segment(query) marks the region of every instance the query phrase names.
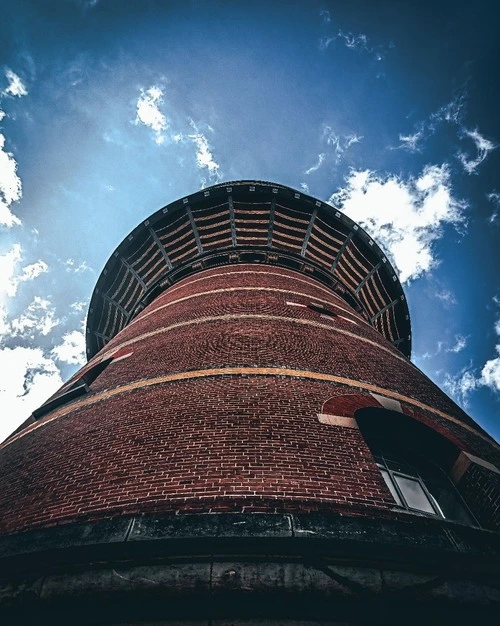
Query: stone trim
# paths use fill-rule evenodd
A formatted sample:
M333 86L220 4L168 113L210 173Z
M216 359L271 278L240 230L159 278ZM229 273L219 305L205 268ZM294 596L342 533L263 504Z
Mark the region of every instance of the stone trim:
M325 414L318 414L318 421L323 424L334 426L340 426L350 428L358 428L357 422L354 418Z
M92 405L112 397L135 390L165 383L217 376L279 376L293 378L302 378L324 382L329 382L377 393L403 402L438 415L443 418L454 423L486 441L491 445L500 448L500 446L486 435L456 418L417 400L377 386L359 381L319 372L281 368L267 367L263 368L255 367L230 367L189 371L176 373L150 379L144 379L101 392L73 403L54 412L52 417L36 423L0 444L0 449L12 443L18 439L62 416L84 407Z
M450 472L449 476L454 484L458 484L471 465L474 464L478 465L496 474L500 474L500 470L496 466L489 462L476 456L464 451L461 451Z

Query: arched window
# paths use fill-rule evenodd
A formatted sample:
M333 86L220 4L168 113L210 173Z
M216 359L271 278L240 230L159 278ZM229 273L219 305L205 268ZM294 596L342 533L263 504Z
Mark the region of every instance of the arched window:
M460 452L454 444L430 428L400 413L378 408L365 408L356 412L357 423L380 471L387 487L397 505L407 510L452 520L471 525L479 525L447 474Z

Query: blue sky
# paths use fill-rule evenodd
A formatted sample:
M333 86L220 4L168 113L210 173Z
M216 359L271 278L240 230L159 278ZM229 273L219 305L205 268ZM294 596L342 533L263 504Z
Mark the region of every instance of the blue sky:
M500 261L500 124L498 110L500 75L499 10L496 2L302 2L67 0L17 0L0 11L0 441L50 395L84 360L83 323L95 281L111 252L136 224L165 204L210 184L233 179L268 180L295 187L334 204L361 224L390 255L408 296L413 330L413 361L496 438L500 438Z

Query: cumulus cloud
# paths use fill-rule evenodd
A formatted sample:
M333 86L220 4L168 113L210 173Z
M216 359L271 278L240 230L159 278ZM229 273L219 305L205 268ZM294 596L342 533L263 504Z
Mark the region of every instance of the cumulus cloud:
M5 139L4 135L0 133L0 224L9 227L20 224L21 220L11 211L11 205L15 202L19 201L22 195L22 189L21 180L17 173L17 163L14 158L13 154L5 150Z
M190 124L195 132L192 134L188 135L189 139L193 142L196 147L196 160L198 168L207 171L211 181L215 181L219 180L219 164L216 162L207 139L204 134L200 132L193 120L190 120Z
M6 77L8 81L8 86L2 91L2 95L7 95L15 97L21 97L27 95L28 93L26 86L23 83L20 77L11 70L7 69L5 73Z
M450 181L450 173L447 165L427 165L418 178L411 177L405 180L396 175L381 176L369 170L361 171L351 171L347 179L346 186L331 196L330 202L339 207L355 221L363 226L374 239L379 242L393 260L402 282L414 279L431 270L438 262L435 256L434 242L441 237L444 225L456 226L464 222L465 203L453 196Z
M166 116L160 111L159 106L163 104L163 91L157 86L152 86L145 90L141 88L141 94L136 103L136 115L135 124L143 124L153 130L155 134L155 140L157 144L162 144L165 140L164 132L168 129L169 125Z
M458 152L457 157L468 174L475 173L480 164L485 160L489 153L498 147L494 142L481 135L477 129L471 130L464 129L463 130L463 136L469 138L473 141L476 151L476 157L471 157L468 153L461 151Z
M22 260L22 251L20 243L15 243L9 251L0 256L0 299L7 297L15 297L18 287L21 282L29 281L38 277L39 275L48 271L48 266L44 261L40 260L34 263L24 266L19 273L18 266Z
M42 350L38 348L15 347L0 349L0 370L3 374L0 378L0 405L2 409L0 421L0 441L4 439L18 426L27 419L33 410L39 406L62 385L62 381L59 370L53 361L45 357Z
M86 361L86 349L85 334L83 330L73 330L63 335L62 343L56 346L52 349L51 354L56 360L73 365L83 365Z
M44 336L48 335L52 329L60 324L60 320L56 318L55 310L50 301L39 296L35 296L33 300L19 317L13 319L8 323L7 330L7 334L12 337L20 336L24 338L33 338L38 334Z

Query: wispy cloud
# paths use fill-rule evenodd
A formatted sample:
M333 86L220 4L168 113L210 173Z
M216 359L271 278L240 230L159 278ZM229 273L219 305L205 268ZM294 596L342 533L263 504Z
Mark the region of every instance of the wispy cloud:
M411 152L421 152L423 145L428 138L437 132L442 125L451 124L457 128L457 138L459 142L472 141L475 149L475 155L471 155L470 152L460 149L454 154L468 174L477 173L477 169L487 157L490 152L497 148L498 144L482 135L478 129L470 130L464 126L464 120L466 108L466 94L463 89L459 94L453 97L451 101L429 115L425 120L415 123L413 132L407 134L399 133L399 145L389 149L401 149ZM456 146L452 149L456 150Z
M3 96L21 97L27 95L28 91L26 87L19 76L11 70L7 68L5 73L8 83L7 87L1 92L2 97Z
M143 124L153 130L155 134L155 140L157 144L162 144L165 140L164 132L168 129L169 125L166 116L160 111L159 106L163 104L163 90L159 87L154 85L146 89L141 89L141 94L136 103L136 113L135 124Z
M468 339L468 337L460 335L456 335L455 338L454 344L446 349L446 352L453 353L458 353L465 349L467 345Z
M329 48L331 44L338 41L343 44L346 48L367 54L377 61L381 61L389 49L395 47L392 42L386 46L372 44L366 35L361 33L353 33L340 29L334 34L324 36L319 39L319 46L320 50L325 50ZM324 24L328 24L331 20L328 13L328 20L325 21L326 13L320 12Z
M500 223L499 217L500 205L500 193L495 191L487 194L487 199L493 204L495 208L488 218L488 221L492 224L496 223Z
M86 271L94 272L94 270L88 265L86 261L83 261L79 263L72 258L68 258L64 263L67 272L76 273L80 273Z
M474 367L470 364L462 369L455 375L446 374L444 385L449 392L460 402L467 407L468 396L475 390L482 388L488 388L496 393L500 393L500 316L494 324L494 331L497 336L497 342L495 348L496 356L486 361L480 370ZM497 299L493 298L494 303L499 304Z
M333 128L328 125L324 125L323 128L322 138L324 142L333 149L333 151L337 164L341 160L345 152L354 144L361 143L363 136L352 133L345 135L337 134Z
M319 14L324 24L329 24L331 21L331 16L329 11L325 9L321 9L323 10L320 10Z
M421 143L425 136L425 132L423 127L421 124L421 128L415 132L407 135L399 134L399 140L400 144L394 149L402 149L413 153L421 151Z
M476 150L476 157L471 157L468 153L461 151L457 152L457 157L468 174L476 173L476 171L479 166L487 157L489 153L497 148L499 144L496 144L479 133L478 129L470 130L464 128L462 132L464 137L470 138L473 142Z
M318 159L316 163L305 171L303 174L308 175L318 170L321 166L325 159L326 155L322 153L318 155Z
M208 173L209 179L212 182L219 180L219 165L216 161L211 150L209 143L206 137L198 128L194 121L190 119L190 124L195 133L193 133L188 135L189 139L193 142L196 147L196 162L199 169L204 170Z
M441 236L445 225L457 226L464 223L466 203L454 197L451 187L449 169L447 165L427 165L419 177L404 179L396 175L382 176L370 170L350 172L345 186L331 196L330 202L339 207L354 220L366 228L370 235L379 242L391 257L398 270L402 282L410 281L433 269L438 263L435 250L435 243Z
M435 297L439 299L447 307L452 306L458 304L455 295L451 291L447 289L442 289L444 290L434 292Z

